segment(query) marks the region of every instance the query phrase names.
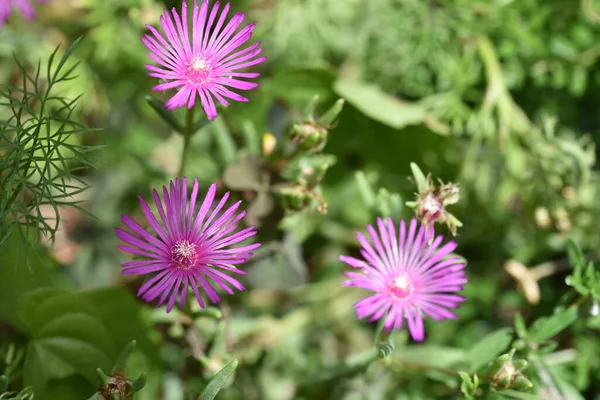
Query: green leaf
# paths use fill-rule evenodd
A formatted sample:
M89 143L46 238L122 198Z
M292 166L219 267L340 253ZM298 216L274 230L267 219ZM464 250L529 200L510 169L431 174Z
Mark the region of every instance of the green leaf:
M468 354L468 358L471 371L476 371L485 366L497 356L506 350L512 339L513 332L512 328L502 328L488 334L471 348Z
M418 192L422 193L427 189L428 185L427 180L425 176L418 165L416 163L412 162L411 161L410 166L411 170L415 179L415 183L417 184Z
M148 333L152 327L141 319L141 303L136 300L132 293L122 287L106 287L84 292L80 294L83 299L95 306L95 315L104 325L108 333L108 337L112 340L115 349L124 349L132 340L136 340L136 349L148 357L158 361L158 351L157 347L149 338Z
M235 371L238 365L238 360L234 359L216 374L211 380L201 393L198 400L211 400L215 398L218 393L225 385L229 379Z
M532 341L536 343L540 343L548 339L557 334L575 322L577 318L577 308L573 307L565 310L561 310L549 317L543 317L535 321L530 329L529 338Z
M573 268L582 267L585 263L585 257L582 250L576 241L570 236L567 242L567 251L569 262Z
M527 329L524 321L523 318L520 313L516 313L515 315L514 322L515 330L519 338L523 339L527 337Z
M147 374L143 373L132 383L132 389L133 393L139 392L140 391L146 386L147 380Z
M32 400L39 398L44 399L76 400L80 400L88 397L90 393L94 392L98 387L94 384L89 382L81 376L74 375L67 378L61 379L53 379L49 382L43 397L39 396L38 392L35 393L35 396ZM97 397L91 399L106 400L104 397Z
M24 294L40 288L53 286L61 288L68 288L69 284L64 277L60 275L60 271L54 262L43 255L29 257L32 267L30 271L26 266L26 262L17 232L15 230L0 252L0 319L4 319L21 329L22 322L19 318L17 305ZM58 289L48 289L53 292ZM33 301L34 307L38 301Z
M97 316L98 310L82 296L62 291L43 289L26 294L20 303L19 316L29 332L30 340L24 366L24 384L33 386L35 391L43 396L49 381L53 379L62 379L79 374L91 384L96 384L96 367L107 369L117 354L105 327Z
M420 124L424 122L426 117L426 113L420 106L409 103L393 97L385 93L375 86L359 82L354 82L343 80L337 80L334 85L335 92L367 116L379 122L396 129L400 129L409 125Z
M112 370L113 373L116 373L121 375L125 375L127 365L129 358L131 354L135 349L136 345L136 341L134 340L129 343L124 348L119 355L115 364Z

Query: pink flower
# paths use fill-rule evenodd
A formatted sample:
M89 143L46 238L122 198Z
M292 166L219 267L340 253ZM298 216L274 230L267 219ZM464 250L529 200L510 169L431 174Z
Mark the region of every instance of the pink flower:
M211 284L210 280L231 295L235 292L229 285L239 290L245 290L241 283L223 272L246 274L234 266L245 262L252 254L251 250L258 248L260 243L234 248L226 248L257 234L252 226L235 233L237 223L246 215L245 210L236 214L241 202L239 201L221 213L230 193L225 194L211 213L216 191L216 184L211 185L198 211L196 211L199 184L196 178L188 201L187 179L170 181L170 190L163 186L164 207L157 190L153 190L153 198L158 210L160 222L142 197L138 196L144 213L155 234L151 234L139 224L127 215L122 215L122 221L129 230L116 229L116 236L126 244L118 246L122 251L144 257L144 259L122 263L123 274L154 275L142 285L138 292L142 299L149 302L159 298L159 306L167 301L167 312L171 311L179 294L179 306L183 307L190 284L201 307L205 306L204 300L200 292L201 288L212 303L219 303L220 297Z
M0 29L5 23L11 14L11 6L18 8L23 16L24 19L28 20L32 20L36 15L35 10L33 6L29 0L0 0ZM43 2L46 0L35 0L38 2Z
M185 106L192 108L195 103L197 94L209 119L213 120L218 115L213 97L225 106L229 105L228 99L244 102L249 100L227 88L250 90L259 85L236 78L256 78L260 74L251 72L239 72L239 70L265 61L266 57L257 57L261 52L260 41L241 50L237 50L251 38L255 25L250 23L236 33L246 15L237 12L226 25L224 24L231 5L226 4L218 18L219 2L215 3L209 13L208 0L204 0L200 8L195 0L192 16L191 33L188 24L186 0L182 2L181 17L173 7L171 16L166 10L159 20L165 37L152 26L146 25L152 34L147 34L141 39L151 52L147 55L159 65L146 65L150 76L167 81L152 88L159 91L177 88L178 92L165 103L166 109L172 109Z
M400 222L398 238L392 220L377 220L378 233L372 226L368 225L369 242L362 233L356 233L362 248L360 252L364 260L346 256L340 256L340 260L361 272L345 272L349 280L343 282L342 286L353 286L369 290L374 294L359 301L354 305L358 318L370 317L370 321L380 320L385 314L384 330L401 329L405 318L408 323L408 329L413 339L421 342L424 338L423 316L429 316L436 320L453 319L457 316L448 309L456 309L465 298L452 293L461 291L467 280L464 270L466 263L458 256L449 256L457 246L455 242L449 242L440 247L443 237L439 235L433 239L433 230L421 224L417 232L418 223L416 219L412 219L407 233L404 220Z

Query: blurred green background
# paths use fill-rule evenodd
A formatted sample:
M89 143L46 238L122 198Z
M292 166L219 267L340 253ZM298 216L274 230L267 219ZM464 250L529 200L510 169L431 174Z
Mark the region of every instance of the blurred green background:
M528 323L550 313L567 290L566 239L573 237L591 260L598 257L600 209L595 143L600 133L600 26L593 9L600 10L600 1L546 0L232 0L232 8L258 24L252 41L262 40L267 62L252 69L260 72L259 87L248 93L250 103L237 103L221 111L218 120L194 135L186 176L199 178L204 188L216 180L223 192L230 186L223 172L252 152L259 156L262 136L270 132L283 146L290 128L314 96L319 95L318 114L342 97L346 104L329 134L325 152L337 158L319 187L329 209L325 216L310 208L293 214L272 206L257 218L262 249L246 266L248 291L224 298L222 320L165 313L132 297L142 281L119 275L125 255L117 251L114 233L123 212L143 220L135 194L145 196L176 176L183 140L147 105L146 94L164 101L172 94L150 92L156 80L147 76L144 65L151 62L140 39L147 23L156 26L164 7L180 7L179 1L135 0L55 0L36 5L38 19L28 24L15 14L0 33L0 82L17 85L21 78L12 53L31 70L61 43L60 55L78 36L84 36L70 60L79 62L76 79L59 85L61 94L72 99L81 94L76 118L96 130L76 137L84 145L104 147L89 154L96 167L75 173L92 187L81 195L95 220L71 208L61 208L61 225L53 247L36 258L31 272L10 248L0 250L0 329L3 345L24 349L38 339L39 366L29 359L12 384L43 382L48 400L89 398L96 387L86 368L108 368L127 341L138 340L131 376L148 371L148 383L138 398L171 400L196 397L209 378L233 357L241 361L234 379L219 399L405 399L462 398L457 370L475 372L472 347L488 333L512 325L517 311ZM435 178L460 183L461 200L449 210L463 222L456 238L459 253L467 259L469 282L457 321L426 321L426 344L411 344L405 331L393 334L396 350L390 362L363 363L374 343L375 325L356 320L352 306L362 292L339 287L344 266L336 257L358 251L354 233L379 216L377 205L367 204L354 177L361 170L376 194L381 187L407 201L414 200L416 185L408 179L412 161ZM74 314L83 312L73 305L86 301L101 330L81 334L105 352L100 356L67 346L73 354L53 359L43 339L26 329L17 305L21 298L40 286L71 291ZM589 354L600 354L598 314L579 319L563 334L547 365L562 397L554 397L544 380L531 373L538 398L600 399L600 362ZM504 267L509 260L531 266L550 262L551 276L539 280L540 300L533 305ZM495 345L490 359L510 348L505 334ZM234 195L250 203L255 196L252 190L234 190ZM413 210L404 206L397 216L412 218ZM485 398L516 398L509 395L485 394ZM89 358L85 365L73 360L78 356ZM183 120L184 109L174 112ZM439 232L451 237L445 226Z

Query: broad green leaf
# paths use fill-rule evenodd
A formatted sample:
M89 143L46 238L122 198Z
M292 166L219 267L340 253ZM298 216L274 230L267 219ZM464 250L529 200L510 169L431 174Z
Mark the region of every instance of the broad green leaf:
M211 400L215 398L218 393L226 384L235 371L238 365L238 360L234 359L216 374L211 380L201 393L198 400Z
M549 317L543 317L535 321L535 323L530 327L529 339L535 343L539 343L557 334L575 322L577 318L577 310L575 307L559 311Z
M60 275L60 271L54 261L42 254L30 257L32 268L28 270L22 248L19 244L20 238L15 230L8 241L0 250L0 319L5 319L18 328L22 328L22 321L18 318L17 305L24 294L43 287L68 288L70 285L64 277ZM34 306L38 301L33 301ZM57 289L48 289L53 291Z
M96 317L97 311L93 305L77 295L66 292L54 292L45 289L25 295L19 309L19 316L27 328L31 340L29 344L24 366L24 384L33 386L36 393L43 397L48 382L52 379L62 379L75 375L80 375L93 385L96 380L95 369L99 367L107 370L116 356L116 351L102 322Z
M157 367L160 363L160 352L158 346L150 339L149 335L152 331L152 326L144 321L141 315L142 303L136 299L132 293L122 287L106 287L81 293L81 297L93 304L97 308L96 315L103 323L114 346L117 351L126 347L132 340L136 340L136 350L131 354L127 368L128 376L136 377L143 373L148 373L148 381L143 391L135 396L141 400L152 399L156 398L156 393L160 386L160 373ZM111 365L116 360L117 354L111 360Z
M117 351L126 347L132 340L136 340L136 354L140 352L153 359L158 360L158 350L155 344L149 339L148 334L151 329L151 325L145 324L140 315L141 309L141 303L136 300L132 293L121 287L107 287L84 292L79 295L84 299L95 306L95 315L104 325L108 333L108 337L112 340L114 347Z
M354 82L343 80L337 80L334 85L335 92L367 116L379 122L399 130L400 129L409 125L419 124L423 123L426 117L426 113L420 106L409 103L393 97L385 93L376 86L358 82Z
M44 397L39 397L42 399L79 400L81 400L86 398L97 389L97 385L89 382L80 376L73 375L67 378L61 379L53 379L49 381ZM102 396L98 397L91 397L95 400L107 400Z
M471 371L476 371L488 364L491 361L500 354L504 352L511 342L513 333L512 328L502 328L488 334L472 347L468 353L469 367Z

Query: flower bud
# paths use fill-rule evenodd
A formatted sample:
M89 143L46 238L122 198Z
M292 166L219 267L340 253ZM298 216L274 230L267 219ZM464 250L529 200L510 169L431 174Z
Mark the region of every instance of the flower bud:
M296 143L302 150L308 151L317 152L323 149L327 141L328 136L328 132L326 128L312 121L307 121L293 125L290 135L292 142Z
M420 222L428 226L432 226L436 222L445 224L454 236L458 229L462 224L456 217L447 211L445 207L449 205L456 204L460 199L460 190L457 184L452 183L444 184L441 180L439 189L434 183L430 173L426 178L416 164L410 164L418 190L415 201L405 203L407 206L415 209L415 213Z
M512 348L510 352L497 357L490 365L488 369L488 375L491 376L491 382L494 387L506 389L512 388L519 390L526 390L532 386L531 382L520 372L528 365L527 361L522 359L513 361L512 359L515 353L516 349Z
M513 389L519 391L525 391L533 387L533 383L523 375L519 373L514 380L511 385L511 389Z

